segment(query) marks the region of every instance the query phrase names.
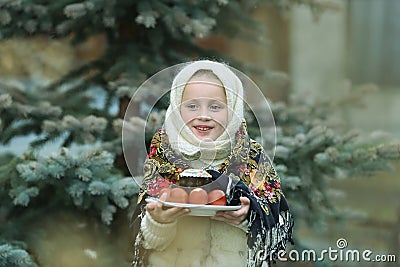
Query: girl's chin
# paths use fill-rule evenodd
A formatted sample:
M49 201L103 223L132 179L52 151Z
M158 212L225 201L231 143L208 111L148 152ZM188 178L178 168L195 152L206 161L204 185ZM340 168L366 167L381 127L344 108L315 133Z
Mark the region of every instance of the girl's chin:
M208 135L207 136L205 135L199 135L198 133L194 132L192 133L200 140L204 142L211 142L215 140L216 139L212 138Z
M196 135L197 138L202 141L207 142L211 142L215 140L209 137L201 136Z

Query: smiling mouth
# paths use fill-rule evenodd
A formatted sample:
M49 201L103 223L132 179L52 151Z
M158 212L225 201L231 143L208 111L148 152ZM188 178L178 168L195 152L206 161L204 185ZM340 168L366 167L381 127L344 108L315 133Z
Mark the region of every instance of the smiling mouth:
M195 129L201 133L205 133L211 131L209 130L213 129L213 127L207 126L194 126Z

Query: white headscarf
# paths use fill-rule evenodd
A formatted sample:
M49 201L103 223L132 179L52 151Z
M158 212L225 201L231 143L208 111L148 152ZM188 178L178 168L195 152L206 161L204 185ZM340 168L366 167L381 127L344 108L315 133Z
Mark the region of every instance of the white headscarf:
M238 77L224 64L207 60L202 60L189 63L176 75L171 86L170 99L170 104L167 110L164 125L172 148L176 153L181 153L188 159L193 160L192 167L206 167L222 163L230 153L234 145L235 135L241 124L243 116L243 88L242 83ZM197 138L191 130L185 124L180 113L180 107L185 86L195 73L200 70L210 70L221 82L225 90L228 107L228 122L227 127L223 133L215 141L203 141ZM206 77L204 82L209 82Z

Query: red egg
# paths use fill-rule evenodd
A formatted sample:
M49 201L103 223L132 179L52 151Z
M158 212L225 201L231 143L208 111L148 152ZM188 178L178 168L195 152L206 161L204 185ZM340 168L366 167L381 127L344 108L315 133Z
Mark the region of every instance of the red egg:
M177 203L188 203L188 199L189 197L187 193L184 189L177 187L179 188L174 188L170 190L169 196L167 200L167 201Z
M204 205L208 203L208 195L206 191L204 189L200 188L196 188L192 190L189 195L189 203L192 204L197 204Z
M211 191L208 194L208 200L210 205L213 205L226 206L226 197L225 193L222 190L216 189Z

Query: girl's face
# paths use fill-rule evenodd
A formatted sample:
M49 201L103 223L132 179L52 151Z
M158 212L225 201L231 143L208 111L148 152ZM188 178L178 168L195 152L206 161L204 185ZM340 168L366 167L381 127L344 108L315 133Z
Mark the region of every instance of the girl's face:
M181 106L180 109L180 113L185 123L198 139L205 141L214 141L224 132L227 126L228 114L228 110L226 97L224 89L219 81L217 85L215 80L209 81L213 83L213 84L202 81L196 81L190 80L188 84L186 85L183 93Z

